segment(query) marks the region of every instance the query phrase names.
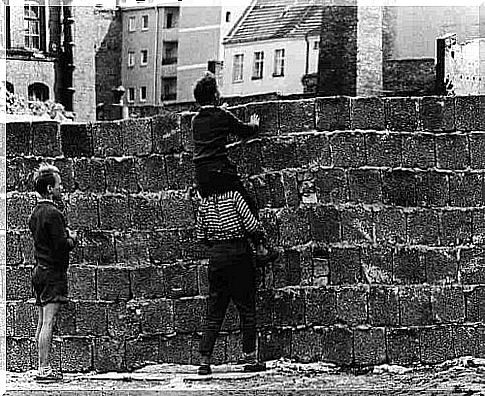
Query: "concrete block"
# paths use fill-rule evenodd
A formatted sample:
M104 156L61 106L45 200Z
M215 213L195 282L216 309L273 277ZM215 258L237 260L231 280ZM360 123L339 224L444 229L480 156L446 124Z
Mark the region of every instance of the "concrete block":
M162 231L156 231L150 234L149 251L150 257L150 261L156 263L168 263L182 258L182 250L180 244L180 232L177 230L164 230Z
M455 130L455 103L454 98L448 97L422 97L419 104L420 110L420 116L421 124L424 130L427 131L446 132Z
M407 224L409 243L413 245L423 245L434 246L438 244L440 235L439 222L439 212L431 209L425 209L423 210L415 211L408 214L407 219Z
M386 128L392 131L416 131L418 128L418 98L391 98L386 101L385 105L386 121Z
M303 330L297 330L293 332L292 337L291 358L298 362L307 363L313 363L321 360L322 352L322 336L320 332L312 329L305 329Z
M123 137L121 125L122 125L120 121L111 121L107 122L97 122L92 125L92 131L94 152L94 156L98 157L119 156L124 155L123 150Z
M303 293L300 289L294 288L289 289L281 289L275 291L274 302L274 322L275 326L294 326L303 325L305 322L305 302Z
M294 133L309 130L315 130L315 99L309 99L307 100L285 101L279 101L279 113L280 133Z
M467 136L463 134L449 134L445 135L436 136L436 159L437 167L441 169L450 169L452 170L465 169L470 166L469 157L469 145Z
M485 132L476 132L469 135L470 160L470 165L472 169L477 170L481 169L485 169L485 158L482 153L485 152Z
M155 364L159 362L159 347L160 341L159 336L148 336L144 337L139 337L136 339L126 341L126 367L128 371L132 371L142 367L148 364Z
M82 243L80 247L83 252L83 262L102 265L111 264L116 262L116 254L114 242L114 237L112 233L99 231L88 231L82 234Z
M396 248L393 255L393 275L394 283L399 284L420 284L426 282L426 265L423 252L417 249L409 248Z
M369 322L374 326L397 326L399 323L399 314L398 291L398 287L380 286L371 286L369 294Z
M259 329L273 326L274 312L274 290L266 289L260 290L257 291L256 300L256 313L257 327Z
M349 130L351 125L350 108L350 97L327 97L325 98L317 98L316 103L316 126L318 130L332 131L335 130Z
M268 101L261 103L253 103L246 105L246 117L249 117L245 121L249 121L249 118L252 114L258 114L260 117L259 134L270 135L275 135L279 134L280 119L279 102L275 101Z
M32 267L6 267L6 300L24 300L28 299L32 297L31 282L31 277Z
M353 286L351 287L344 287L337 290L336 302L337 310L337 322L354 326L367 322L368 314L368 306L367 302L368 298L368 290L364 287Z
M106 303L102 303L93 301L78 301L75 308L76 314L76 334L83 336L107 336L107 311L109 308Z
M346 175L344 171L340 169L330 169L326 170L319 170L315 172L315 187L318 200L321 203L343 203L347 201L348 193Z
M259 334L257 345L258 345L258 353L259 357L262 361L271 360L282 358L291 358L292 330L290 329L275 329L271 331L265 331Z
M391 170L382 172L382 184L383 202L388 205L396 206L411 207L416 206L417 202L416 189L416 176L415 172L406 170Z
M195 172L191 154L187 153L182 153L175 155L167 155L165 159L168 181L168 188L175 190L182 190L193 186L195 180L194 176Z
M312 288L314 287L305 290L305 303L306 305L305 310L306 322L308 325L319 326L329 326L334 325L337 317L336 298L335 290L328 288Z
M168 334L173 332L175 327L174 318L174 303L177 304L177 301L174 301L166 299L157 299L155 300L141 301L135 304L136 308L140 313L140 317L141 329L143 334L148 334L163 333Z
M181 263L163 266L163 275L165 282L165 290L168 298L175 298L196 296L198 293L198 288L197 267L191 263L187 263L181 262Z
M485 286L478 286L469 291L467 291L465 295L466 301L466 318L467 322L483 322L485 319Z
M68 270L68 284L69 296L74 299L89 300L96 300L96 268L93 266L75 265L71 265Z
M153 149L153 153L161 154L178 153L181 151L182 145L180 129L180 115L173 113L166 113L152 118Z
M430 172L416 174L416 190L417 204L420 206L446 206L449 202L449 184L448 175L434 171L428 171Z
M32 193L9 193L6 198L7 222L7 228L11 230L14 229L28 229L28 222L30 215L36 204L36 196Z
M61 353L62 371L65 372L76 372L75 373L91 371L93 369L92 365L93 343L91 339L78 337L79 338L64 338L61 344Z
M300 159L297 156L297 143L294 137L289 137L285 136L271 139L266 139L262 141L261 149L262 167L267 171L278 171L289 168L294 168L298 167Z
M100 197L99 200L100 224L100 228L104 230L123 229L129 228L131 222L128 198L126 195L118 194L108 194Z
M474 173L455 173L449 176L450 200L452 206L466 207L481 206L484 204L484 196L485 186L482 174Z
M109 158L105 161L106 173L106 183L107 191L115 193L137 193L140 189L138 185L138 171L134 157L126 157L124 158Z
M279 227L280 241L283 246L293 246L307 243L311 238L309 222L309 212L304 208L297 208L296 210L284 208L277 216Z
M161 155L154 154L149 156L137 158L137 165L138 183L143 191L152 192L158 192L168 188L168 177L166 172L165 157Z
M342 240L351 243L373 243L374 239L374 224L372 211L361 207L350 207L341 211L342 231Z
M381 130L385 129L385 113L384 100L376 97L367 97L363 98L351 98L351 111L352 129L360 129Z
M436 364L441 363L447 360L450 360L455 358L453 343L452 331L450 327L434 327L430 328L424 328L420 330L421 360L423 364Z
M126 301L117 301L119 302L109 303L107 313L107 334L115 340L120 339L133 339L138 337L141 333L140 313L138 309L136 301L131 301L127 303Z
M295 137L296 145L296 156L299 166L311 168L325 166L330 166L332 162L329 139L328 134L322 133L313 133L311 134L306 134Z
M40 122L32 122L31 126L32 128L32 154L37 156L50 157L62 156L60 136L60 123L53 121L42 121Z
M332 207L322 206L312 207L308 212L312 239L313 241L329 243L333 242L337 242L341 240L341 223L343 220L340 216L344 216L348 213L344 212L340 213L339 210Z
M76 188L82 191L89 192L100 193L106 191L106 178L104 160L80 158L76 158L73 162L74 177L74 181Z
M6 370L14 372L24 372L31 369L31 358L30 354L31 344L31 340L26 338L17 338L7 337L6 342Z
M76 192L68 195L67 220L71 228L76 230L89 229L95 229L99 227L98 200L97 196L93 194Z
M456 130L461 131L475 131L480 130L480 114L481 110L480 103L480 96L462 96L460 97L455 97L455 116Z
M441 214L441 236L440 240L443 245L458 245L467 244L472 242L472 211L448 210L444 210Z
M120 372L125 370L125 341L120 339L104 337L94 339L94 351L93 362L94 370L99 373L112 372Z
M364 166L366 161L365 143L364 134L357 132L339 132L334 134L330 137L330 141L333 163L334 167L357 167Z
M195 343L192 335L177 334L175 337L160 337L159 360L162 363L190 364L192 361L192 350L199 345Z
M413 285L399 288L400 319L401 326L424 326L432 323L431 290L426 286Z
M367 366L383 364L385 363L387 358L386 351L386 343L385 328L376 328L358 329L360 328L354 330L354 346L355 364L361 366Z
M463 323L465 319L465 299L462 286L457 286L445 285L447 286L436 287L432 289L431 297L432 311L435 324L436 323L448 324L449 323Z
M376 241L379 243L383 242L393 244L406 242L406 218L404 213L401 209L389 208L383 208L373 213L374 214Z
M367 155L366 157L367 161L366 165L370 166L389 167L393 168L400 167L402 162L402 134L386 133L364 133Z
M452 329L452 334L454 347L454 351L456 356L472 356L476 357L479 356L480 350L480 334L478 328L475 326L454 326Z
M163 277L163 273L161 269L153 266L141 266L143 267L138 267L130 271L130 280L133 296L135 299L146 299L161 298L165 296L165 287Z
M419 330L416 328L392 328L387 331L387 350L389 362L392 364L404 365L417 364L420 360L420 353Z
M472 240L474 244L481 245L485 243L485 210L481 209L472 211L472 222L473 226L472 230L473 230Z
M92 131L90 125L85 123L63 123L60 127L61 145L63 154L67 157L73 158L76 157L92 157L94 153Z
M350 366L353 362L353 331L344 326L334 326L332 327L328 327L322 328L322 361L328 362L343 366Z
M6 143L7 141L6 150L6 155L9 157L23 156L31 154L32 140L33 137L32 126L30 122L14 122L12 123L6 123Z
M174 307L175 329L176 332L186 333L199 332L203 330L204 321L206 317L207 307L207 298L203 297L191 297L187 298L181 298L174 301Z
M161 203L159 194L151 193L141 193L143 194L129 195L128 198L128 202L131 214L131 224L135 229L140 230L159 228L163 227L166 224ZM166 214L170 216L170 212Z
M426 267L426 271L427 283L433 284L434 283L442 284L443 283L450 284L458 282L458 264L457 251L448 249L432 249L424 251L424 256Z
M402 163L404 167L409 168L429 169L435 167L436 163L435 154L435 136L429 134L417 133L408 134L402 135Z
M128 156L135 155L146 155L152 153L152 120L148 118L142 119L129 119L121 121L121 127L123 147L123 154Z
M369 246L361 248L361 259L363 274L365 279L372 284L392 284L392 270L393 252L391 247L376 245L378 246Z
M129 272L127 269L112 267L99 267L97 271L97 293L98 299L110 301L125 300L129 300L131 296Z
M330 250L329 262L330 270L330 284L334 285L351 284L359 283L363 280L362 275L362 270L360 258L360 249L357 247L332 247Z
M375 170L351 169L349 172L349 180L350 200L359 203L372 204L382 201L382 181L380 172Z
M35 337L38 315L38 310L36 306L32 303L23 301L15 304L15 310L14 335L17 337Z
M459 255L460 253L459 265L461 282L464 284L471 284L476 285L485 283L485 260L484 249L481 247L473 247L469 249L461 249Z
M160 200L160 204L164 217L164 219L168 228L184 228L192 226L195 226L195 216L193 202L187 194L177 191L179 192L172 192L162 193Z

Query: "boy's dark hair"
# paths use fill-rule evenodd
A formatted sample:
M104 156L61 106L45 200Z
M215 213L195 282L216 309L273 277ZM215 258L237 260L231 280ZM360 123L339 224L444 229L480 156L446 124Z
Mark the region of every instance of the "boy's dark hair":
M59 173L59 169L53 165L45 164L41 164L38 170L34 174L34 188L36 192L43 196L47 194L47 188L50 184L54 188L56 180L54 175Z
M215 104L216 99L216 95L218 91L216 78L214 74L210 72L206 72L202 78L197 81L194 91L194 97L198 104L202 106L207 105Z

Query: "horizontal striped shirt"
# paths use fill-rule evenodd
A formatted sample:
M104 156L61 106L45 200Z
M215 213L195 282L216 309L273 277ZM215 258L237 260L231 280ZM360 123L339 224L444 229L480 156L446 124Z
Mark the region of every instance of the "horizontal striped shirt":
M196 237L201 240L214 241L219 241L244 238L251 234L262 230L261 224L250 211L248 205L239 192L235 191L230 191L225 193L212 195L202 199L198 210L196 228Z

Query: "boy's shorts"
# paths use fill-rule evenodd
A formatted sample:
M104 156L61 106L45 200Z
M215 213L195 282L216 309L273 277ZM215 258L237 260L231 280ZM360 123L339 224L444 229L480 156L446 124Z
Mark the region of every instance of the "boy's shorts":
M67 273L65 272L53 271L52 269L48 269L37 266L34 269L32 277L32 284L34 295L36 301L35 305L42 307L50 303L68 303L68 288Z

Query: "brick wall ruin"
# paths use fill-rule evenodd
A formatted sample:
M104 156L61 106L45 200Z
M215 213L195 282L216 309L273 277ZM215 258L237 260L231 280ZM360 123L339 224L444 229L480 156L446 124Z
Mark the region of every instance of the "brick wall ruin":
M245 120L254 112L261 114L261 137L231 146L231 156L245 175L261 207L261 216L272 241L285 251L282 261L260 272L258 300L258 350L263 359L287 357L306 362L320 360L346 365L437 363L456 356L472 355L484 357L485 317L485 180L485 116L483 97L363 98L336 97L245 104L232 110ZM207 297L207 261L194 239L196 204L185 192L192 183L190 112L144 119L86 124L29 123L7 124L7 370L22 371L36 367L36 349L33 341L37 313L31 301L30 278L33 263L32 246L26 223L35 199L30 191L31 173L40 161L47 158L61 168L66 193L66 212L71 227L78 230L81 245L73 252L69 275L71 302L64 308L57 326L53 354L56 364L65 371L131 370L147 362L198 363L197 349ZM215 362L235 361L242 351L236 310L231 306L215 351Z

